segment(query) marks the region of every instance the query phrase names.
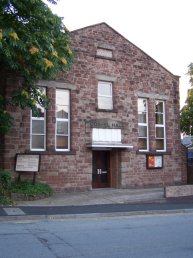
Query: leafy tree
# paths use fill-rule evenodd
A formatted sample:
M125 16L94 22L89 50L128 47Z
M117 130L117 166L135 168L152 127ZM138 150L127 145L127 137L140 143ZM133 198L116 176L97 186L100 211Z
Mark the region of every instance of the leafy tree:
M180 124L181 132L186 134L189 135L193 135L193 88L192 88L188 90L188 95L186 100L186 104L184 106L181 110L180 115ZM188 74L190 77L190 81L192 87L193 85L193 63L191 63L188 67Z
M55 79L57 75L58 71L63 71L69 68L73 61L73 54L70 47L70 37L69 32L62 22L63 19L52 13L49 7L41 0L0 0L0 70L2 73L6 68L6 72L19 73L23 79L21 87L15 91L10 102L6 102L2 95L0 95L0 133L6 133L11 125L11 117L6 111L6 105L11 103L22 108L30 107L35 113L37 103L45 107L47 106L48 102L45 96L38 89L36 85L36 81L43 79ZM57 0L46 0L56 5Z

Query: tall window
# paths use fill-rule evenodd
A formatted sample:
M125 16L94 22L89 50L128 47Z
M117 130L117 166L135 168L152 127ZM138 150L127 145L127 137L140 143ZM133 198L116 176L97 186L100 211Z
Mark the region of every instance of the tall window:
M108 82L104 82L100 81L99 83L98 81L98 108L101 109L105 109L109 110L113 109L112 91L112 83Z
M46 148L46 112L44 108L42 108L38 103L37 105L38 111L39 111L38 115L35 115L32 110L31 113L31 123L30 142L30 149L34 151L44 151ZM40 91L45 94L46 92L45 88L40 88Z
M70 103L69 98L70 97L69 92L68 90L58 89L56 89L56 130L55 147L57 151L67 151L71 148L69 148L70 142L70 136L69 138L70 132L70 126L69 119L70 113L69 115L70 110L69 103Z
M156 146L156 150L161 151L165 151L166 149L166 145L165 128L165 103L162 101L157 100L155 103L155 130Z
M147 103L147 99L139 98L138 99L138 146L139 150L144 151L148 151L149 147L148 132L148 112Z

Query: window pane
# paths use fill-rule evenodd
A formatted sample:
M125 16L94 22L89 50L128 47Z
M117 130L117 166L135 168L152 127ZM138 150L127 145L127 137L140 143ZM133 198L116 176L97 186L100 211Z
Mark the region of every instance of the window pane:
M32 120L32 134L44 134L44 120Z
M111 96L112 95L111 84L109 83L99 83L98 86L98 94L100 95L104 95Z
M156 124L162 124L163 126L164 123L163 118L163 114L160 114L156 113L155 116Z
M44 149L44 136L42 135L32 135L32 141L31 146L32 144L32 149Z
M139 131L139 137L147 137L147 126L140 126L140 124L138 129Z
M147 123L146 117L146 113L139 112L138 117L138 123Z
M141 112L146 112L147 110L147 103L146 99L140 99L139 97L138 102L138 111Z
M156 127L156 138L164 138L164 128L162 127Z
M56 105L62 106L65 105L69 105L69 92L65 90L61 90L57 89L56 92Z
M163 112L163 102L156 101L156 112L164 113Z
M144 150L148 149L147 148L147 139L143 138L139 138L138 141L138 145L139 149Z
M45 109L41 106L39 105L41 104L36 104L36 106L38 110L38 114L35 115L33 111L32 112L32 117L44 117ZM39 92L42 94L46 95L46 89L44 87L40 87L39 89L38 87Z
M56 111L57 118L61 118L68 119L68 114L69 110L68 112L68 106L57 106L57 113Z
M165 109L164 102L159 100L158 99L155 103L155 108L156 110L155 115L155 119L156 127L155 125L156 135L156 149L159 150L164 150L166 146L165 145L165 123L164 119L165 113ZM159 125L161 126L158 126Z
M68 122L61 121L57 121L57 134L68 134Z
M68 131L69 121L69 100L70 102L69 95L69 90L59 89L57 89L56 92L56 141L55 146L56 144L56 150L64 149L64 150L68 149L69 129Z
M156 149L159 150L164 150L164 139L157 139L156 142Z
M68 136L56 136L56 149L68 149Z
M112 109L112 98L106 97L98 97L98 108L103 109Z

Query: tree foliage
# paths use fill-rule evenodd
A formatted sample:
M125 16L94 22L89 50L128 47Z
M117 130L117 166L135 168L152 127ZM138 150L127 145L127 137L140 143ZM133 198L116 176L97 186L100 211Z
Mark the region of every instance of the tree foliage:
M184 106L181 110L180 115L180 122L181 132L186 134L189 135L193 135L193 91L191 90L189 90L189 95L186 100L186 104Z
M18 72L23 78L23 82L21 87L15 91L12 97L11 103L22 108L30 107L36 111L36 104L38 103L46 107L47 103L45 96L39 91L36 85L36 81L43 79L55 79L57 75L58 71L63 71L69 68L73 61L73 54L70 47L70 37L69 32L62 22L63 19L52 13L49 7L41 0L0 0L0 70L5 69L10 72ZM6 132L6 129L2 130L2 124L5 124L6 117L4 112L6 104L5 100L0 101L0 132ZM8 129L10 126L11 119L7 119L8 123L6 128ZM47 0L49 2L55 5L57 0Z
M12 117L10 115L5 109L6 105L5 100L0 94L0 133L5 133L11 128L12 124Z
M180 113L180 128L182 133L189 135L193 135L193 88L192 88L188 90L188 95L185 104L181 110ZM192 87L193 85L193 63L191 63L188 67L188 74L190 77L190 81Z

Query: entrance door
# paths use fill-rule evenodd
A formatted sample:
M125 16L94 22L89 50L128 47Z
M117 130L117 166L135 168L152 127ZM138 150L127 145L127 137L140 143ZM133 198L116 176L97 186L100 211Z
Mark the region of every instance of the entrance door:
M93 151L93 164L92 183L92 187L95 188L106 188L110 187L110 152L106 151Z

